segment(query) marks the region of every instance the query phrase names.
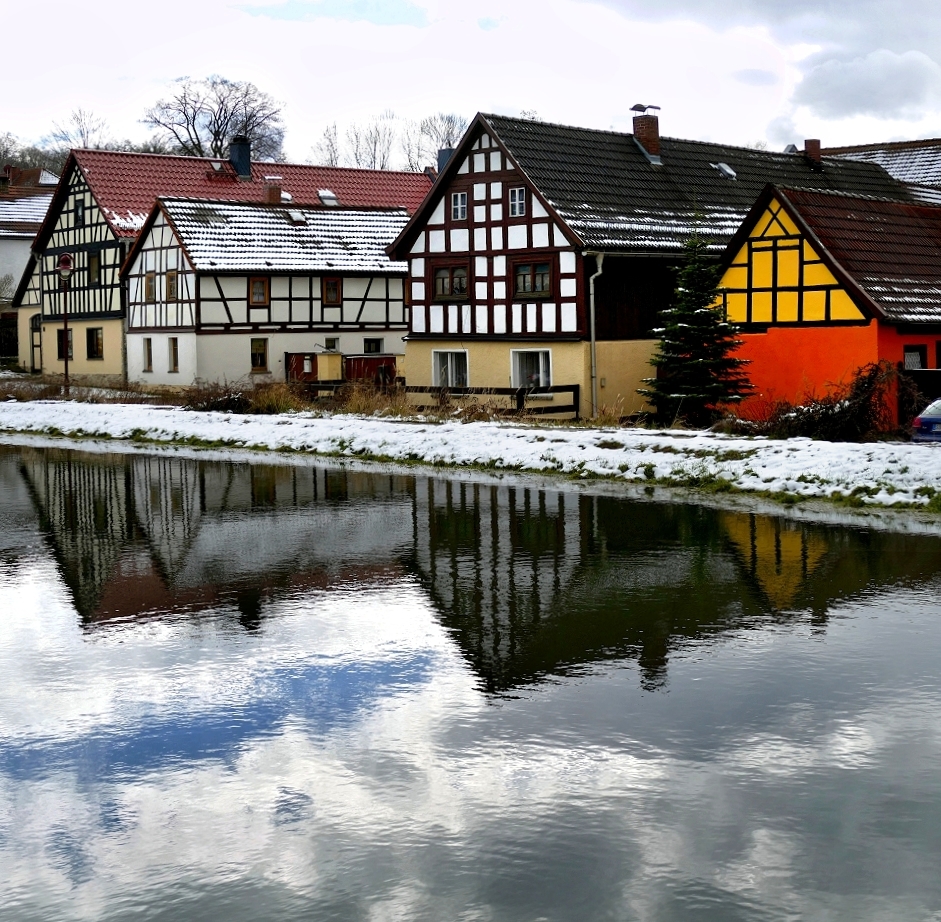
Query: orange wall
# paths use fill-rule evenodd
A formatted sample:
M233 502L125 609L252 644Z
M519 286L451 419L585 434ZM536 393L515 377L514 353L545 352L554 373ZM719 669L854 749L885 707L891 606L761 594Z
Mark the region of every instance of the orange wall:
M879 357L897 363L903 361L903 347L907 345L927 346L927 368L938 368L936 360L936 344L941 338L936 334L899 334L894 327L880 326L879 333Z
M812 326L772 327L765 333L740 333L743 344L737 352L738 356L752 361L746 370L755 390L743 408L744 415L748 415L748 403L762 403L781 400L799 404L808 395L823 396L834 385L850 382L855 369L880 359L878 322L873 321L867 326L848 326L834 327Z

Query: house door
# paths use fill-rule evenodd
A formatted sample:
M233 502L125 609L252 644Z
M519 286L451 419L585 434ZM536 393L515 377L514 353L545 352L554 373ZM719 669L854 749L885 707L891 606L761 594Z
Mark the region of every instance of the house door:
M31 372L36 373L40 372L42 368L41 329L41 314L37 313L30 318L29 325L30 332Z

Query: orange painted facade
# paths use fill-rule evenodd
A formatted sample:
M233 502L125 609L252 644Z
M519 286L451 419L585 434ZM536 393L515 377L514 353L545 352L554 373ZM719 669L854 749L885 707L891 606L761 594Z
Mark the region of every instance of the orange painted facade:
M743 343L737 354L750 361L747 372L756 391L740 407L744 416L759 412L770 403L782 400L798 404L810 397L821 397L852 381L855 372L862 367L885 359L894 364L904 362L906 347L916 347L921 356L921 368L941 368L941 332L900 333L894 325L884 322L846 281L846 273L820 250L818 244L800 229L777 196L772 196L765 209L752 217L752 228L743 241L740 237L720 283L722 294L717 306L723 308L729 321L740 325Z

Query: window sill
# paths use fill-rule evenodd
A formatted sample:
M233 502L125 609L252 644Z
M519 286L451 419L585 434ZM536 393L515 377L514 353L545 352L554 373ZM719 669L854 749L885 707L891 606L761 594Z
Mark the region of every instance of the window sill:
M268 369L253 368L249 374L256 375L264 375L271 374L271 371Z

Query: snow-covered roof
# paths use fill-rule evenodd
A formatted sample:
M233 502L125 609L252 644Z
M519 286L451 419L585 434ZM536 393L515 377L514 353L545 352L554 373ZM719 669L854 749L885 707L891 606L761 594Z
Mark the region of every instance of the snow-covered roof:
M42 223L54 195L50 192L37 195L7 200L0 198L0 225L29 223L34 225L33 234Z
M159 199L158 206L167 217L197 272L341 272L405 274L406 264L392 262L384 250L404 228L409 216L405 209L354 209L338 207L311 207L210 201L194 199Z

